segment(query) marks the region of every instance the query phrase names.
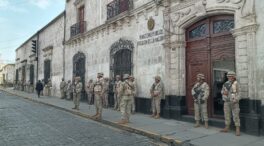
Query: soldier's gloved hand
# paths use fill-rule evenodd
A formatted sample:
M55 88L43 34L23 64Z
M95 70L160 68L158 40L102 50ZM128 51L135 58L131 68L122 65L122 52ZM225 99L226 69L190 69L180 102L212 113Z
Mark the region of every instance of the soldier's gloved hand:
M205 102L205 100L201 99L200 100L200 104L204 104Z

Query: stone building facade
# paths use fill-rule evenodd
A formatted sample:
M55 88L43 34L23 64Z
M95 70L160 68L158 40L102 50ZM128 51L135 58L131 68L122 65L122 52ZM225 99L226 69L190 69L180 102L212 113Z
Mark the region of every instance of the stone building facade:
M17 49L17 61L16 66L20 80L23 68L31 57L34 65L38 66L34 71L36 75L34 80L51 78L53 87L53 96L59 96L58 84L63 76L66 80L70 80L75 76L81 76L82 82L86 84L89 79L95 79L98 72L103 72L105 76L112 79L115 75L127 73L135 76L138 90L136 101L136 112L150 113L151 102L149 94L149 89L154 80L154 75L161 75L165 88L165 97L162 101L162 117L180 120L192 120L193 108L193 102L189 91L194 82L198 72L204 73L210 88L210 93L208 109L211 125L224 125L223 118L223 102L219 93L225 78L226 72L230 70L235 71L241 88L240 93L242 100L240 101L242 129L248 133L259 135L263 131L264 119L264 90L263 66L263 57L264 53L262 39L264 35L264 22L261 18L264 2L257 0L98 0L94 1L80 0L66 0L65 12L60 15ZM30 54L31 39L38 39L38 51L35 57ZM33 61L37 56L39 61ZM85 92L82 97L85 98Z
M3 84L8 86L12 86L14 81L15 73L15 64L7 64L3 67L2 68L2 76Z

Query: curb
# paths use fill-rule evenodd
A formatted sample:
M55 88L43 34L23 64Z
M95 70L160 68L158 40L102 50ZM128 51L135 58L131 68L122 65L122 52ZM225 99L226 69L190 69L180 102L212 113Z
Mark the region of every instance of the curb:
M126 125L119 124L115 122L109 121L103 119L99 120L97 120L91 116L82 112L69 109L62 107L57 106L52 104L37 100L32 97L28 97L21 95L16 94L18 93L13 93L4 89L2 89L0 88L2 91L16 96L21 97L27 100L37 103L45 105L50 106L57 109L68 112L75 115L98 122L102 123L103 124L111 126L122 130L137 134L144 136L145 136L154 140L160 141L166 143L170 146L179 146L185 143L180 140L174 139L170 137L166 136L162 136L162 135L145 130L133 127Z

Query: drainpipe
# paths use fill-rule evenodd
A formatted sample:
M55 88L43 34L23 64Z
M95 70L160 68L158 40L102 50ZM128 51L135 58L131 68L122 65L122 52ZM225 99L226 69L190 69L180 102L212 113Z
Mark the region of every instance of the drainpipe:
M66 35L66 9L64 12L64 32L63 36L64 34L63 39L63 78L65 78L65 49Z
M37 65L36 76L37 82L39 80L38 77L39 71L39 67L38 69L39 65L39 51L40 53L39 48L39 30L37 33L37 37L36 42L37 42L36 46L37 44L36 48L37 46L36 51L36 57Z

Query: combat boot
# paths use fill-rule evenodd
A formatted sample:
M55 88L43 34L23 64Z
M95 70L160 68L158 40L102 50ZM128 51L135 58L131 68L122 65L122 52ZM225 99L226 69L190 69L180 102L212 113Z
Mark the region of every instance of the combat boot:
M160 114L158 112L157 115L156 114L155 119L159 119L160 118Z
M236 136L240 136L240 127L238 125L236 128Z
M76 104L75 106L71 109L76 109Z
M96 112L96 114L91 117L96 118L98 116L98 112Z
M200 121L197 120L194 126L194 128L200 127Z
M121 124L126 124L128 122L124 119L121 120L116 123Z
M98 113L96 117L95 115L95 119L97 120L101 120L101 116L102 118L101 113Z
M151 116L153 119L155 117L155 113L154 112Z
M225 125L227 126L223 129L219 131L221 132L225 132L225 133L229 131L229 125Z
M205 121L205 128L208 129L208 121Z

